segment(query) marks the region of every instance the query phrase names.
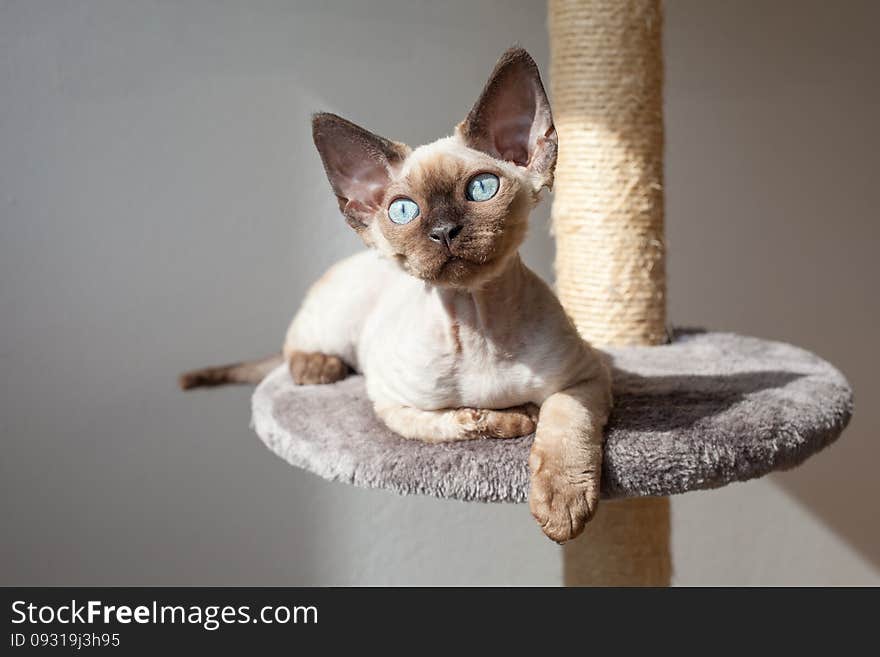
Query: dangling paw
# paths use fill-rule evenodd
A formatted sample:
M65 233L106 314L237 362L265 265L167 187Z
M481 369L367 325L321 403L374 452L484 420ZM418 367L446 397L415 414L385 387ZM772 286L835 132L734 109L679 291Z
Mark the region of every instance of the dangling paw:
M560 544L578 536L595 512L599 500L601 468L589 465L589 458L579 467L567 466L559 455L534 445L529 457L529 465L532 473L529 500L530 510L546 535Z
M338 357L317 352L305 352L293 351L290 356L288 362L290 374L296 384L302 385L315 384L327 384L336 382L345 378L349 372L348 366Z

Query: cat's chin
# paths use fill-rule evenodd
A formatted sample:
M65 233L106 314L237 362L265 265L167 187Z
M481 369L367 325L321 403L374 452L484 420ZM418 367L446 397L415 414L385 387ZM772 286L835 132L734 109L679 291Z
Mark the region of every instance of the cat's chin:
M438 273L435 277L434 283L438 285L452 287L466 287L479 272L479 265L458 256L450 256L443 264L440 268Z
M471 289L479 287L499 274L502 264L501 259L495 259L482 262L476 262L460 256L450 256L440 266L430 273L418 273L410 272L426 282L442 287Z
M394 254L391 259L407 274L432 285L448 288L467 289L479 288L502 273L506 264L510 261L510 257L496 257L481 261L477 261L460 255L450 255L441 262L428 267L420 267L412 260L401 254Z

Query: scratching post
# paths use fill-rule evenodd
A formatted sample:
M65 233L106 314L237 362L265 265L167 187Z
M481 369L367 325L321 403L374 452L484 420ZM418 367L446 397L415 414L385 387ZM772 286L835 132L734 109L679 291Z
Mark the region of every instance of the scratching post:
M580 537L564 546L564 581L566 586L668 586L671 580L672 568L670 549L670 506L668 497L644 497L602 502L596 514Z
M550 0L551 84L555 123L560 141L552 216L557 246L556 273L559 298L583 336L597 346L661 344L666 338L663 216L662 13L659 0ZM604 503L582 537L565 547L565 580L567 585L668 585L671 573L668 497L655 497Z
M660 344L666 340L663 204L663 152L661 14L658 0L549 0L552 107L560 144L555 180L552 215L557 248L556 281L558 296L586 339L598 345Z

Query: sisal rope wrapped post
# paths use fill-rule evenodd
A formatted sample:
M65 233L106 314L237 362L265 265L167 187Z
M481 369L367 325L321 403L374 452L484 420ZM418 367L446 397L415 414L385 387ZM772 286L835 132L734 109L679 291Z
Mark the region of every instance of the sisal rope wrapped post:
M556 282L559 298L583 336L595 345L653 345L666 341L666 302L663 217L662 14L659 0L549 0L549 27L551 46L551 84L554 116L560 147L555 178L552 220L557 249ZM671 576L669 498L646 498L603 503L582 537L565 547L565 580L567 585L668 585Z

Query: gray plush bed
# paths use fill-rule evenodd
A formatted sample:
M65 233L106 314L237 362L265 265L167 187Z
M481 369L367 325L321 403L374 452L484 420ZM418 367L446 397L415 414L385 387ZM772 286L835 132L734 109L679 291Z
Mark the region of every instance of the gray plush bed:
M670 345L608 349L614 364L614 409L606 433L603 491L605 497L664 495L715 487L792 467L837 439L852 413L852 391L842 374L819 357L790 345L727 333L677 331ZM332 385L295 387L285 367L281 365L258 386L253 397L253 427L269 448L288 462L326 478L369 487L467 500L525 502L530 482L526 462L533 436L510 440L478 440L434 445L403 439L390 432L374 415L359 375Z

